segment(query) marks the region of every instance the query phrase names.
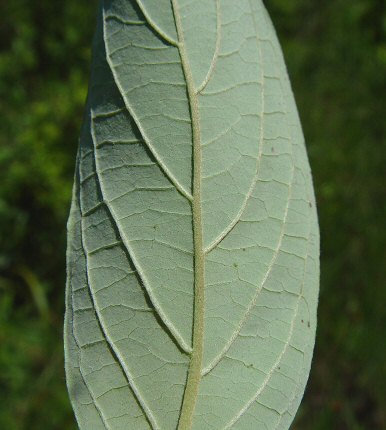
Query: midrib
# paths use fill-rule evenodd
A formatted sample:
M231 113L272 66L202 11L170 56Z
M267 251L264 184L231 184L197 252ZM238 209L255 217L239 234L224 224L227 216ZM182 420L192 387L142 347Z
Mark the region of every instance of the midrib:
M193 335L192 350L187 380L178 426L178 430L190 430L192 427L193 416L198 395L198 391L201 375L203 352L204 310L204 255L202 229L201 186L201 166L202 162L200 124L200 119L197 92L196 92L184 41L184 37L181 20L176 0L172 0L172 3L178 38L178 47L181 59L182 66L185 77L191 117L193 145L193 193L192 206L193 220L194 276L194 301L193 324Z

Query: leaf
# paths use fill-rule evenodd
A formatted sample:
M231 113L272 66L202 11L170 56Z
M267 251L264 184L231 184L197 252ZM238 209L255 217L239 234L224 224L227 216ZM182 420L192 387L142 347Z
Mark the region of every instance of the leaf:
M68 273L65 336L67 384L80 429L160 429L164 430L257 429L288 429L297 410L309 372L316 326L319 239L312 183L299 120L278 41L261 1L257 0L137 0L107 0L102 3L95 38L91 82L78 156L72 205L68 228Z

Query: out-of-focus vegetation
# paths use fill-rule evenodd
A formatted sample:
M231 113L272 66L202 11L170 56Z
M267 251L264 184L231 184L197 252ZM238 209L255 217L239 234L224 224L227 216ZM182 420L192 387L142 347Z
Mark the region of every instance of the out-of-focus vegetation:
M69 204L76 149L86 92L92 34L95 22L96 1L11 0L0 2L0 252L0 429L12 430L76 429L66 393L63 366L62 334L64 298L65 227Z
M386 3L382 0L327 0L320 2L305 0L266 0L267 5L280 36L304 128L316 188L322 237L322 273L317 344L311 378L294 430L373 430L386 428L386 346L385 337L386 315L386 119ZM77 141L86 93L92 33L94 27L96 1L14 0L0 3L0 383L0 428L10 430L76 429L67 397L63 371L62 324L64 303L65 225L68 212Z

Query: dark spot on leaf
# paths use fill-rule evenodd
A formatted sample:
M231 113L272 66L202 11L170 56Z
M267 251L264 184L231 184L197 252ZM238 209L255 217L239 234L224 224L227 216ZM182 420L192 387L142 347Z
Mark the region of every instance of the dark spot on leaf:
M311 208L312 207L312 203L310 201L309 203L309 207Z
M233 263L233 265L236 269L238 266L238 264L237 263Z
M271 150L273 154L274 152L274 147L271 147Z
M304 320L302 318L301 322L304 323Z
M309 320L307 324L308 328L310 328L310 324Z

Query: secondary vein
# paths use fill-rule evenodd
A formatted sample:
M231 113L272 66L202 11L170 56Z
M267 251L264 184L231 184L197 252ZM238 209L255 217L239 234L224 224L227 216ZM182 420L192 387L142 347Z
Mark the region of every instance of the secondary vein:
M199 106L193 78L185 45L182 24L177 2L176 0L172 0L172 5L178 38L178 47L181 59L182 68L185 76L191 119L193 147L193 192L192 205L193 221L194 275L194 301L193 324L193 337L191 358L189 367L187 380L178 426L178 430L188 430L192 428L193 417L198 395L198 390L201 378L201 372L203 357L204 309L204 276L205 266L203 246L201 194L202 168L201 138Z
M247 402L243 407L228 423L222 430L230 430L246 412L257 399L266 387L271 379L275 371L282 360L289 346L293 346L290 343L293 335L297 314L298 314L300 301L303 296L304 283L306 272L308 253L304 263L304 269L300 293L299 294L296 307L291 323L289 332L284 346L275 363L271 367L266 376L262 384L251 398ZM262 285L262 288L272 269L280 250L286 227L286 222L290 204L292 197L294 174L295 169L294 160L292 160L291 180L285 213L285 215L282 226L282 230L280 239L275 253L270 263L270 266ZM251 0L249 0L251 10L256 31L256 35L258 39L258 31ZM288 120L286 115L286 123L288 129L289 127ZM286 102L284 98L284 92L282 88L282 92L284 101L285 106ZM257 296L255 296L254 301L257 301ZM286 113L288 113L288 108L286 108Z
M189 201L191 201L192 197L188 191L181 185L177 179L168 168L159 155L143 128L140 121L135 112L128 99L127 94L124 90L117 76L114 63L111 58L111 54L108 50L106 32L106 16L103 11L103 38L105 46L106 55L106 59L112 73L116 85L124 101L127 110L134 121L143 139L144 143L150 151L168 180L174 185L177 191ZM177 42L170 40L161 30L157 29L156 30L165 40L167 42L174 46L178 46ZM147 19L150 26L153 27L154 25L147 14L144 13L145 18Z
M143 411L146 418L153 430L159 428L155 418L151 410L142 396L134 381L133 376L128 368L122 355L109 333L100 308L99 307L95 293L93 290L90 279L89 263L90 253L86 246L83 234L81 234L81 242L86 261L86 279L89 290L90 296L98 323L105 339L111 350L116 361L122 370L128 383L130 388ZM103 198L103 186L98 174L98 161L96 149L95 138L93 131L92 108L91 110L90 131L94 146L94 167L98 180L100 192L101 192ZM85 216L81 216L81 231L84 232L85 228L84 224L85 220ZM109 207L107 201L105 203L114 219L114 214ZM81 207L82 212L82 204Z
M196 93L200 93L204 90L211 79L214 72L215 66L216 66L220 50L221 38L221 17L220 0L216 0L216 15L217 19L216 30L216 42L215 49L211 63L208 71L203 81L199 86L196 91Z
M68 278L66 286L66 309L64 329L65 343L71 334L78 350L76 354L79 373L82 380L88 392L98 414L106 430L110 429L106 418L85 377L83 372L82 359L82 350L76 332L75 322L74 297L72 279ZM72 202L68 227L68 231L74 231L76 223L81 223L81 217L78 194L79 194L79 154L78 152L76 167L75 184L72 195ZM67 250L67 267L71 267L73 257L70 253L75 252ZM67 351L70 351L70 347L67 345ZM75 221L75 215L76 214L77 218ZM82 235L81 230L79 235ZM82 253L83 251L83 245L82 247ZM70 268L69 275L71 272Z
M137 0L136 2L147 22L154 31L162 38L168 43L174 46L178 46L178 42L177 42L158 26L151 17L150 15L144 6L142 0Z
M115 223L116 228L122 242L136 269L138 275L144 287L148 294L150 300L153 305L155 313L157 313L161 320L169 330L169 332L183 351L189 354L191 350L189 345L185 341L181 334L168 318L153 292L143 270L134 253L132 247L119 222L118 221L118 217L110 201L107 199L104 184L99 173L101 170L99 163L98 151L96 145L97 145L97 141L93 124L94 113L91 109L91 134L94 150L95 169L103 202Z

